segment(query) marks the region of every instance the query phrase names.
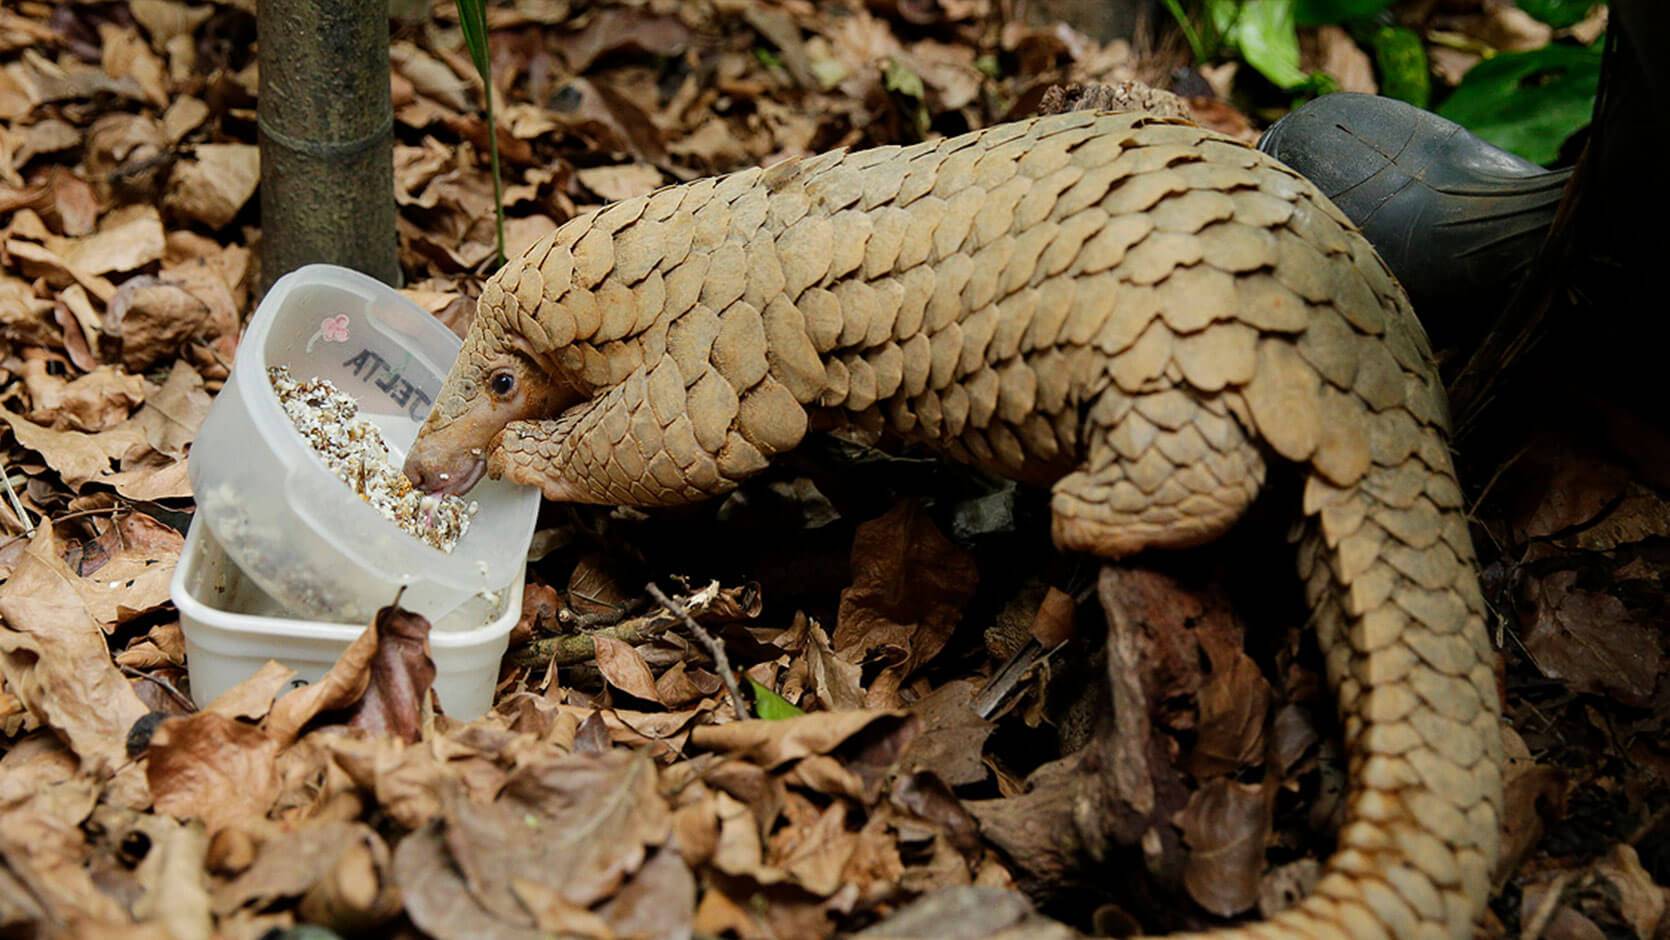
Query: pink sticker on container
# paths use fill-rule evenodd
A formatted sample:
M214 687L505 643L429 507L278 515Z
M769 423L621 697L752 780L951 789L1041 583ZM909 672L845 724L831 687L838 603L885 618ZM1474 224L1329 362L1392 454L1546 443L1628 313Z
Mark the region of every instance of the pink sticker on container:
M349 316L345 314L339 314L332 317L327 317L321 321L319 329L309 340L306 347L306 351L311 354L316 343L321 339L333 343L344 343L348 341L350 335L349 328Z

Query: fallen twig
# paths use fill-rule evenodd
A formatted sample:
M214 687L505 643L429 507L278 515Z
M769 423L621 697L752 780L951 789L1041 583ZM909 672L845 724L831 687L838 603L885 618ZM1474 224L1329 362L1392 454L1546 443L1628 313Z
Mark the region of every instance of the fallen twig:
M542 667L547 665L568 666L591 661L595 656L595 638L604 637L635 645L655 638L681 622L678 613L668 608L581 633L536 640L508 654L508 663L518 666ZM759 613L759 596L754 584L721 589L715 585L692 594L685 602L687 612L695 619L727 621L752 618ZM583 615L576 620L584 627L587 623Z
M726 687L739 720L748 721L749 714L722 644L695 620L683 606L663 593L652 581L646 585L646 592L665 608L678 616L694 637L706 647L715 664L718 673Z

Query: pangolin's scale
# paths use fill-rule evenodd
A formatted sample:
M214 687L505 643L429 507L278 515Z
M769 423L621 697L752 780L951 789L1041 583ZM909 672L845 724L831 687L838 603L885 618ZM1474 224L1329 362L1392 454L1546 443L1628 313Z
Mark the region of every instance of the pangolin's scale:
M512 423L492 453L491 470L571 501L663 506L718 495L803 438L810 412L837 412L937 447L949 456L1053 487L1054 536L1062 547L1113 556L1210 540L1231 525L1260 489L1269 455L1306 468L1300 567L1343 718L1353 784L1338 850L1309 899L1247 932L1261 936L1468 937L1486 899L1497 847L1501 789L1497 691L1467 528L1445 441L1446 410L1428 347L1402 291L1364 239L1311 184L1259 153L1190 124L1140 115L1079 112L1006 125L917 146L836 153L663 189L572 220L488 283L467 351L518 332L593 399L554 420Z

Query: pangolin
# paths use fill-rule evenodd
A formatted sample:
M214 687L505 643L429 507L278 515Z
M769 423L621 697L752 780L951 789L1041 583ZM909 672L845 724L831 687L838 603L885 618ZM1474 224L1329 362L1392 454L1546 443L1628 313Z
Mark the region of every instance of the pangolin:
M1502 787L1498 692L1463 503L1448 450L1446 404L1427 341L1398 282L1346 218L1304 178L1255 150L1178 118L1077 110L909 146L833 152L665 188L573 218L487 281L462 350L405 464L409 476L430 490L462 491L485 473L540 488L550 500L649 507L688 503L725 493L803 439L810 422L839 417L1020 480L1051 487L1052 533L1058 547L1118 560L1145 549L1192 546L1224 534L1256 497L1272 460L1296 464L1303 477L1299 563L1329 681L1338 698L1352 782L1337 848L1309 897L1246 933L1263 937L1468 938L1487 899L1498 846Z

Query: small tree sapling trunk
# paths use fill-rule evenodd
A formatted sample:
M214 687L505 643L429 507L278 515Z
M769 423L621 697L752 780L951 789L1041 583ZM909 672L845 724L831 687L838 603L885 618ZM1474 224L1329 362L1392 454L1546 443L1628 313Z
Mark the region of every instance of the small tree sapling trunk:
M350 267L394 285L398 278L392 160L392 113L388 59L389 41L387 0L262 0L258 7L262 244L261 261L263 291L282 275L307 263L328 262Z

